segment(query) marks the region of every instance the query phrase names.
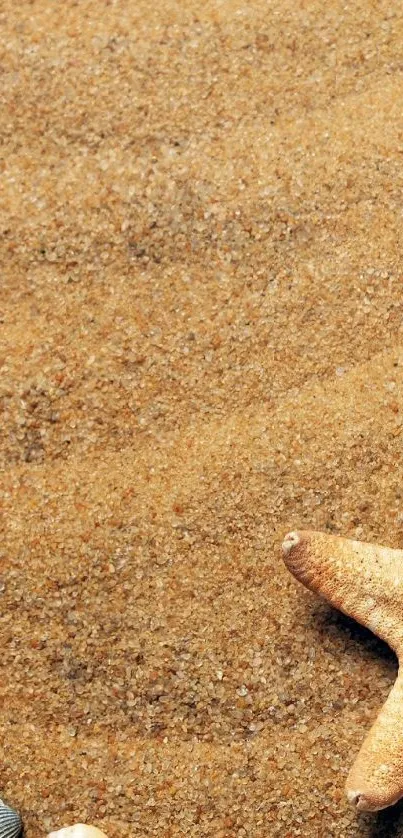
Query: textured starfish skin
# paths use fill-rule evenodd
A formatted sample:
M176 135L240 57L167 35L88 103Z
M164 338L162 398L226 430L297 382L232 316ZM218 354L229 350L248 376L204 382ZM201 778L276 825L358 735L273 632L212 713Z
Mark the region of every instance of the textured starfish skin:
M283 543L283 555L286 566L295 577L308 588L324 597L334 606L366 627L389 644L400 661L403 656L403 551L361 542L313 531L296 531L288 534ZM347 797L358 811L375 811L392 805L403 796L403 667L388 698L368 734L350 771L346 786Z

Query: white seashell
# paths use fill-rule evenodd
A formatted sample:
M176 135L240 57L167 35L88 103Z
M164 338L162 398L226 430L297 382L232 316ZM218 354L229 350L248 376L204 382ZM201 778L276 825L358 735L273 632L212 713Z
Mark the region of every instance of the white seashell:
M65 827L48 835L48 838L107 838L107 836L100 830L96 827L79 823L72 826ZM1 838L1 832L0 837Z
M22 823L20 815L17 812L7 805L0 799L0 838L17 838L20 834L22 830Z

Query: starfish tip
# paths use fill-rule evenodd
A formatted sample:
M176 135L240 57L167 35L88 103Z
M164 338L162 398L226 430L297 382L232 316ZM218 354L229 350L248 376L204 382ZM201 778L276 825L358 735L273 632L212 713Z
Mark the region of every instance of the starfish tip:
M300 534L296 531L292 531L287 534L282 544L283 556L287 556L291 550L299 544L300 540Z
M359 802L361 797L361 793L355 790L348 790L347 793L347 798L349 803L356 807Z
M361 792L354 790L347 790L347 798L350 804L359 812L371 811L375 811L379 808L376 804L372 805L370 800Z

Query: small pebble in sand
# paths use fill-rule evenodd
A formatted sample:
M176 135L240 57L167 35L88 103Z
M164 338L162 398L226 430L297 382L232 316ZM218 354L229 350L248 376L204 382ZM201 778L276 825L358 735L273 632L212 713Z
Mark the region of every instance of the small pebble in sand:
M48 838L107 838L107 836L100 830L96 827L79 823L72 826L65 827L48 835Z

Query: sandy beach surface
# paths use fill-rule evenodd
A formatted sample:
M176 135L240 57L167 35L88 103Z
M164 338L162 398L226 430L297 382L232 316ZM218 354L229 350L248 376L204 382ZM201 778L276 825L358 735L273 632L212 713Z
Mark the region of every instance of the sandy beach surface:
M0 0L0 249L0 443L2 498L0 557L0 794L22 811L28 838L79 820L97 824L112 838L354 838L387 838L403 828L403 808L358 818L344 799L344 780L365 733L393 683L397 661L384 645L296 584L281 562L280 543L290 528L311 528L403 547L402 431L403 425L402 277L403 135L403 13L398 3L336 0L181 0L64 0Z

